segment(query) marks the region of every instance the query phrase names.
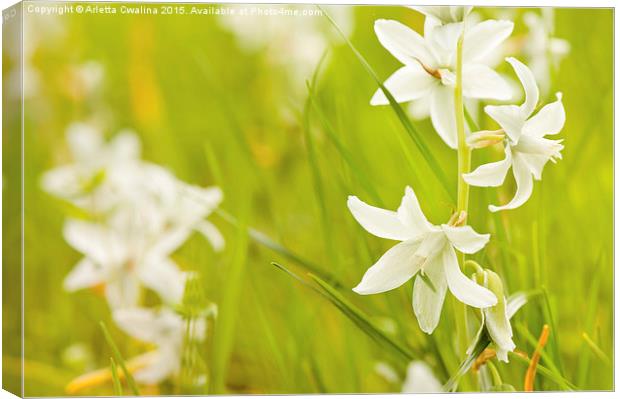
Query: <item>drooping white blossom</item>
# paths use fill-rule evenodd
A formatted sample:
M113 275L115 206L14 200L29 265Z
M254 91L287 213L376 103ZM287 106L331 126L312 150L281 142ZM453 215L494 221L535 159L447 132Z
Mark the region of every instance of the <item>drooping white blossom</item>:
M384 84L398 102L420 101L412 112L421 117L428 111L435 129L444 141L452 148L457 148L457 140L454 97L456 78L455 72L458 40L463 34L463 95L465 99L484 99L507 100L511 98L511 88L498 73L485 64L486 57L498 47L512 32L513 22L507 21L487 20L469 27L463 21L443 24L433 16L425 19L424 37L401 23L393 20L376 20L375 31L381 44L404 65L390 76ZM390 103L380 88L371 99L371 105L385 105Z
M521 105L489 105L485 107L485 112L500 125L501 130L492 134L499 133L505 135L505 158L500 161L479 166L475 171L462 175L467 183L475 186L496 187L501 185L504 181L508 171L512 167L517 188L514 198L508 203L502 206L489 205L489 209L494 212L501 210L517 208L526 202L531 195L533 188L533 179L540 180L544 166L549 161L555 162L556 158L561 160L562 140L553 140L545 138L546 135L554 135L560 132L565 122L565 115L561 93L556 93L557 100L544 106L536 114L535 111L539 97L539 91L533 74L527 66L514 58L507 58L508 62L512 65L525 91L525 102ZM480 134L473 134L469 139L480 139Z
M509 314L508 304L504 292L503 284L500 277L492 271L487 269L477 273L472 277L495 294L498 299L498 303L492 307L482 309L481 314L481 326L477 335L478 337L485 328L496 350L496 355L499 360L504 362L508 362L508 353L514 350L516 346L512 338L513 334L510 322L511 314Z
M438 324L447 288L460 301L473 307L482 308L497 304L497 299L492 292L470 280L460 270L455 249L468 254L476 253L484 247L489 239L489 234L478 234L469 226L457 226L446 224L435 226L428 221L423 213L413 190L407 186L399 208L396 212L371 206L351 195L348 200L348 207L354 217L362 227L375 236L401 242L390 249L366 272L361 281L353 290L357 293L363 295L380 293L397 288L421 272L425 276L415 279L413 293L413 308L421 329L430 334Z

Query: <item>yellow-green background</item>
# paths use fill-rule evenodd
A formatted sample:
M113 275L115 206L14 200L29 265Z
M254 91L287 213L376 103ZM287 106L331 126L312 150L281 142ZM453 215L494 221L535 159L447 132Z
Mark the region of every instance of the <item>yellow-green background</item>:
M244 54L233 35L216 24L216 17L180 16L69 15L55 18L66 28L66 37L36 50L31 59L41 76L40 94L25 101L25 394L30 395L61 395L67 382L91 368L108 367L110 354L97 322L105 320L126 359L147 349L112 326L106 302L91 291L66 293L61 282L80 256L62 240L63 207L39 189L38 180L43 171L68 161L64 132L69 123L101 115L108 137L126 126L137 131L143 141L144 159L169 167L180 179L200 185L220 185L226 195L222 207L343 282L342 293L401 341L421 352L443 383L448 376L437 361L436 350L451 352L454 330L449 299L437 331L431 338L420 331L410 305L412 283L386 294L362 297L350 291L366 270L392 243L370 236L353 220L345 205L350 193L379 206L361 182L369 181L384 206L395 210L406 185L413 186L429 219L437 224L448 219L453 206L389 107L370 107L369 100L377 86L345 44L334 44L317 80L318 102L355 167L346 161L313 112L309 113L310 142L303 130L305 97L303 82L293 82L261 54ZM613 11L608 9L556 9L556 35L569 41L572 47L553 83L552 91L563 91L567 118L561 137L565 139L562 162L548 165L530 200L519 209L492 216L485 206L510 197L514 189L511 178L500 190L472 188L471 223L477 231L493 233L489 246L476 258L502 276L509 292L545 287L550 303L536 297L513 320L517 349L531 354L534 349L525 332L537 337L551 315L553 331L541 364L559 357L561 373L581 390L612 389L612 364L594 352L581 335L585 332L613 363L613 113ZM224 381L219 393L399 392L400 385L387 383L373 370L377 361L389 362L402 377L407 365L369 338L325 300L269 264L275 260L303 275L303 268L251 240L246 244L234 226L217 216L211 217L227 238L227 250L217 255L201 237L195 236L173 257L185 269L202 271L207 296L220 306L220 318L202 354L212 369L212 377ZM379 43L372 29L376 18L395 18L421 32L423 16L402 7L354 6L355 27L351 40L384 80L399 64ZM20 214L4 207L4 288L13 290L19 279L18 252L15 246ZM106 70L102 90L97 99L83 99L71 78L71 66L90 60L100 62ZM455 187L456 154L442 143L427 120L415 124ZM11 190L17 190L18 151L4 138L4 175ZM19 346L4 344L5 384L18 379ZM526 365L515 361L498 367L505 381L522 390ZM91 352L91 361L74 363L62 359L66 349L79 341ZM15 315L20 304L14 300L3 302L4 314ZM535 388L555 390L558 386L539 375ZM20 327L10 323L6 315L3 334L18 334ZM84 393L112 395L111 383ZM176 393L173 381L150 393ZM474 154L474 165L496 155ZM527 32L517 17L514 36ZM316 163L309 161L308 145L315 149ZM492 16L496 9L479 9L484 16ZM512 74L505 62L499 70ZM483 117L482 127L494 126ZM458 359L447 363L453 371ZM19 129L16 123L4 129Z

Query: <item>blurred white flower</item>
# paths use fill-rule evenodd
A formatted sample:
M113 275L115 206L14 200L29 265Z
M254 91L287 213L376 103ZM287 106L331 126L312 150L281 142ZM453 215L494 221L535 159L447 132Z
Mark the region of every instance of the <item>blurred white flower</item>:
M242 14L240 10L247 9L249 5L237 6L238 11L233 15L222 15L219 19L221 26L235 34L240 48L250 53L259 53L265 56L270 64L281 67L289 74L296 89L304 93L306 89L305 82L312 74L321 58L328 48L331 41L340 42L340 38L334 31L325 17L319 14L313 14L318 11L312 6L303 6L287 5L286 9L291 12L306 13L312 12L312 15L292 15L270 14L274 6L254 4L250 11L255 13ZM353 6L323 6L324 10L333 18L345 35L349 35L353 28Z
M474 25L470 29L464 22L442 25L436 18L425 18L424 37L399 22L391 20L376 20L375 31L381 44L404 65L385 81L385 86L392 94L397 102L422 101L412 111L415 116L423 116L429 111L434 128L445 142L453 149L457 147L454 95L457 42L463 33L463 96L467 99L484 99L507 100L511 97L511 88L498 73L484 63L487 56L497 48L512 32L513 22L489 20ZM385 105L390 103L380 88L371 99L371 105Z
M427 17L434 18L440 23L445 24L464 21L473 8L473 6L410 6L408 7L423 14Z
M528 28L529 32L525 40L523 51L527 59L529 66L533 73L541 89L544 96L549 92L551 85L551 75L553 71L557 70L562 59L567 56L570 51L570 43L563 39L554 37L554 12L553 7L545 7L541 9L542 15L532 12L525 13L523 17L524 21Z
M407 186L400 206L396 212L370 206L354 196L348 198L348 207L355 218L362 227L375 236L388 239L401 241L389 250L366 272L358 286L353 289L356 293L363 295L379 293L391 290L400 286L419 273L423 276L415 279L413 293L413 308L421 329L430 334L438 324L447 288L458 300L473 307L482 308L497 304L497 299L491 291L473 282L463 274L459 267L455 248L464 253L472 254L482 249L489 240L489 234L478 234L469 226L457 226L446 224L436 226L429 223L422 211L413 190Z
M525 94L525 101L521 106L513 105L485 106L485 112L498 123L507 137L505 141L505 160L479 166L475 171L462 175L468 184L476 186L500 186L504 181L509 168L512 167L517 187L514 198L507 204L503 206L490 205L489 209L493 212L501 210L517 208L527 201L531 195L533 188L533 179L540 180L544 166L550 159L553 163L557 159L561 159L562 140L550 140L543 136L558 134L565 124L565 115L561 93L557 93L557 100L545 106L533 116L539 97L539 91L534 76L528 67L514 58L506 58L515 71L524 88ZM477 137L474 133L471 137Z
M113 317L118 326L128 334L139 340L155 345L156 349L140 357L147 357L146 366L138 370L134 374L136 380L145 384L156 384L175 374L180 370L184 340L188 328L187 323L180 315L168 309L164 308L158 311L144 308L129 308L114 310ZM189 330L190 339L200 342L205 339L207 327L205 319L192 320Z
M125 181L128 176L134 175L138 164L141 149L138 137L132 131L123 131L118 134L110 141L106 143L101 132L91 125L84 123L74 123L67 128L66 136L73 163L57 167L47 172L42 176L41 183L43 189L53 195L64 199L81 208L94 212L103 212L115 206L121 195L119 183Z
M407 368L407 375L402 387L402 393L436 393L443 392L442 385L436 377L430 367L424 361L412 361Z
M91 212L92 220L67 220L64 229L64 239L75 249L85 256L65 278L64 287L70 291L102 285L107 299L112 308L136 306L142 285L158 293L165 303L177 303L183 294L185 275L169 257L175 251L186 241L193 231L199 231L218 251L224 247L224 240L215 226L206 220L222 200L222 192L218 187L204 188L187 184L178 180L166 169L139 159L140 144L136 135L130 132L122 132L106 144L97 131L86 125L73 125L68 131L68 139L75 162L49 171L42 177L42 186L49 192Z

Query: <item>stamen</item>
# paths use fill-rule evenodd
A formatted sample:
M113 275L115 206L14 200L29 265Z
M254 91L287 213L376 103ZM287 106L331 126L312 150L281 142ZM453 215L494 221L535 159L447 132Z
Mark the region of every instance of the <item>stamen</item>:
M453 214L450 219L448 223L448 225L455 227L461 226L465 224L467 217L467 212L465 211L461 211Z
M441 80L441 74L439 70L437 69L433 69L426 65L420 60L417 58L414 59L422 66L422 67L427 73L436 78Z

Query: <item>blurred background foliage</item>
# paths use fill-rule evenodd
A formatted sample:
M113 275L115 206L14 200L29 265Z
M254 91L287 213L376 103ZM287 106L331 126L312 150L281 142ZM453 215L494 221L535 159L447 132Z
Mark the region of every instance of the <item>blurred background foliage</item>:
M109 365L110 350L97 323L106 321L125 359L143 352L146 347L114 328L104 299L89 290L70 294L62 290L62 280L80 256L64 242L61 233L66 209L39 188L40 173L69 160L64 134L70 122L84 121L100 126L109 138L124 127L134 129L142 138L144 159L166 166L181 179L198 185L219 185L226 195L222 208L242 222L263 232L341 283L341 294L365 311L389 335L413 348L444 383L460 361L453 356L453 318L447 306L434 336L420 332L410 305L412 283L386 294L362 297L351 292L367 268L392 244L366 234L346 210L346 197L352 193L375 205L396 209L406 184L414 186L427 217L436 224L447 220L454 206L411 142L390 107L370 107L369 100L377 86L347 46L337 36L324 17L293 17L288 26L249 50L230 24L217 16L75 15L27 17L25 63L35 87L25 101L25 394L31 396L63 394L66 383L80 374ZM476 259L501 275L509 292L543 288L548 295L535 298L512 320L518 350L531 354L535 345L527 336L538 337L544 323L551 323L552 334L541 364L552 361L579 390L612 390L613 306L613 46L613 11L608 9L555 9L555 35L570 42L571 50L552 79L551 92L563 91L567 118L562 162L548 165L530 200L518 210L491 215L486 204L504 202L515 190L511 182L501 189L472 189L471 222L476 231L493 233L490 244ZM305 268L248 238L237 226L216 215L210 219L225 233L228 248L218 255L197 235L173 256L184 269L200 272L207 297L219 305L221 313L201 354L210 369L211 393L399 392L401 382L387 380L375 370L378 362L388 363L402 379L407 365L368 337L332 305L270 264L275 260L304 277ZM330 12L350 14L350 38L383 80L398 67L398 62L380 45L373 31L374 19L393 18L422 32L423 16L404 7L358 6L333 8ZM306 80L310 80L321 55L303 65L295 64L295 54L310 51L311 39L302 35L304 24L313 24L313 29L326 43L327 52L316 82L313 108L307 100ZM427 119L415 124L456 188L456 154L442 143ZM513 37L525 37L524 13L541 10L479 8L482 18L508 17L516 22ZM515 361L498 366L504 381L521 390L527 365ZM18 378L19 347L5 347L5 379ZM5 180L18 165L18 153L4 140ZM143 393L187 393L172 381L157 387L144 387ZM4 213L4 237L19 229L18 213ZM113 394L111 382L82 392L89 395ZM259 24L251 35L260 35L271 20L255 18L242 24ZM539 375L535 389L554 390L559 386ZM474 166L502 154L474 152ZM19 252L4 248L4 264L15 264ZM4 269L5 281L20 281L18 268ZM4 302L4 312L15 313L20 304ZM335 140L326 129L316 108L333 127ZM493 128L492 122L480 111L482 128ZM13 61L5 49L5 79ZM17 334L18 326L4 325L4 333ZM506 62L498 69L512 77ZM448 353L440 363L438 353Z

